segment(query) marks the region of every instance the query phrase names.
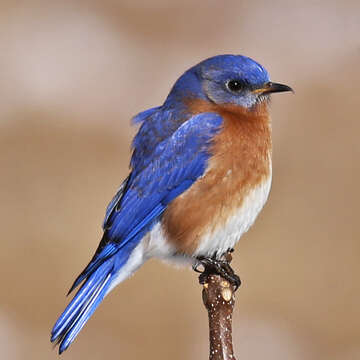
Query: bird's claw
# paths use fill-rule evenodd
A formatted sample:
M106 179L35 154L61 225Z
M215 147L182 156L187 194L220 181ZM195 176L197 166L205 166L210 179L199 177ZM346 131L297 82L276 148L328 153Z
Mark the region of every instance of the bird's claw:
M198 268L204 265L200 262L196 262L192 267L193 270L198 273L203 273L203 270L201 270Z
M197 263L193 267L194 271L200 273L199 279L199 283L203 284L207 283L208 277L214 274L219 275L232 284L235 288L236 291L241 284L241 281L238 275L236 275L234 271L231 267L228 261L216 259L217 258L199 257ZM201 266L205 269L202 271L200 271L199 268Z

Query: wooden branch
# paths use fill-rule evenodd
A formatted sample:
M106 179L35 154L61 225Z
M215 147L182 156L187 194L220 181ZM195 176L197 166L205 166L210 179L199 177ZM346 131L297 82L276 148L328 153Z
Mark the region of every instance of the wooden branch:
M210 351L209 360L235 360L232 341L232 316L235 303L235 290L234 286L220 276L211 274L204 285L202 295L204 304L208 312L209 324L209 333Z

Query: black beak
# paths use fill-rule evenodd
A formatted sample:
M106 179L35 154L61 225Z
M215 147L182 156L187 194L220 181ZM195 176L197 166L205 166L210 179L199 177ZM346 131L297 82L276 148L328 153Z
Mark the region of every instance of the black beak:
M294 92L292 88L288 86L283 84L270 82L270 83L267 84L266 89L264 92L265 93L273 93L282 92L286 92L290 91L294 93Z
M257 89L253 91L254 93L267 94L281 92L286 92L290 91L294 93L293 89L290 87L286 85L278 83L271 82L267 82L263 88Z

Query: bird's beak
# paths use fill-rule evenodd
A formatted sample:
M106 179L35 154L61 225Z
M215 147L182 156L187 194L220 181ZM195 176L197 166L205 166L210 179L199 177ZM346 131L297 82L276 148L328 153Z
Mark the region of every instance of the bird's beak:
M261 88L256 89L252 91L253 93L258 94L267 94L279 92L285 92L290 91L294 93L293 89L290 87L286 85L278 83L270 82L268 82Z

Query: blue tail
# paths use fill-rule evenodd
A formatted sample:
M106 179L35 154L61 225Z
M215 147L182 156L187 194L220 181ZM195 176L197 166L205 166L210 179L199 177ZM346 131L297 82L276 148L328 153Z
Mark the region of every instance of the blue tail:
M115 272L114 269L115 258L110 258L98 267L86 280L65 310L54 325L51 335L51 342L54 342L59 345L59 354L66 350L73 341L88 320L94 312L103 299L111 283L112 278Z

